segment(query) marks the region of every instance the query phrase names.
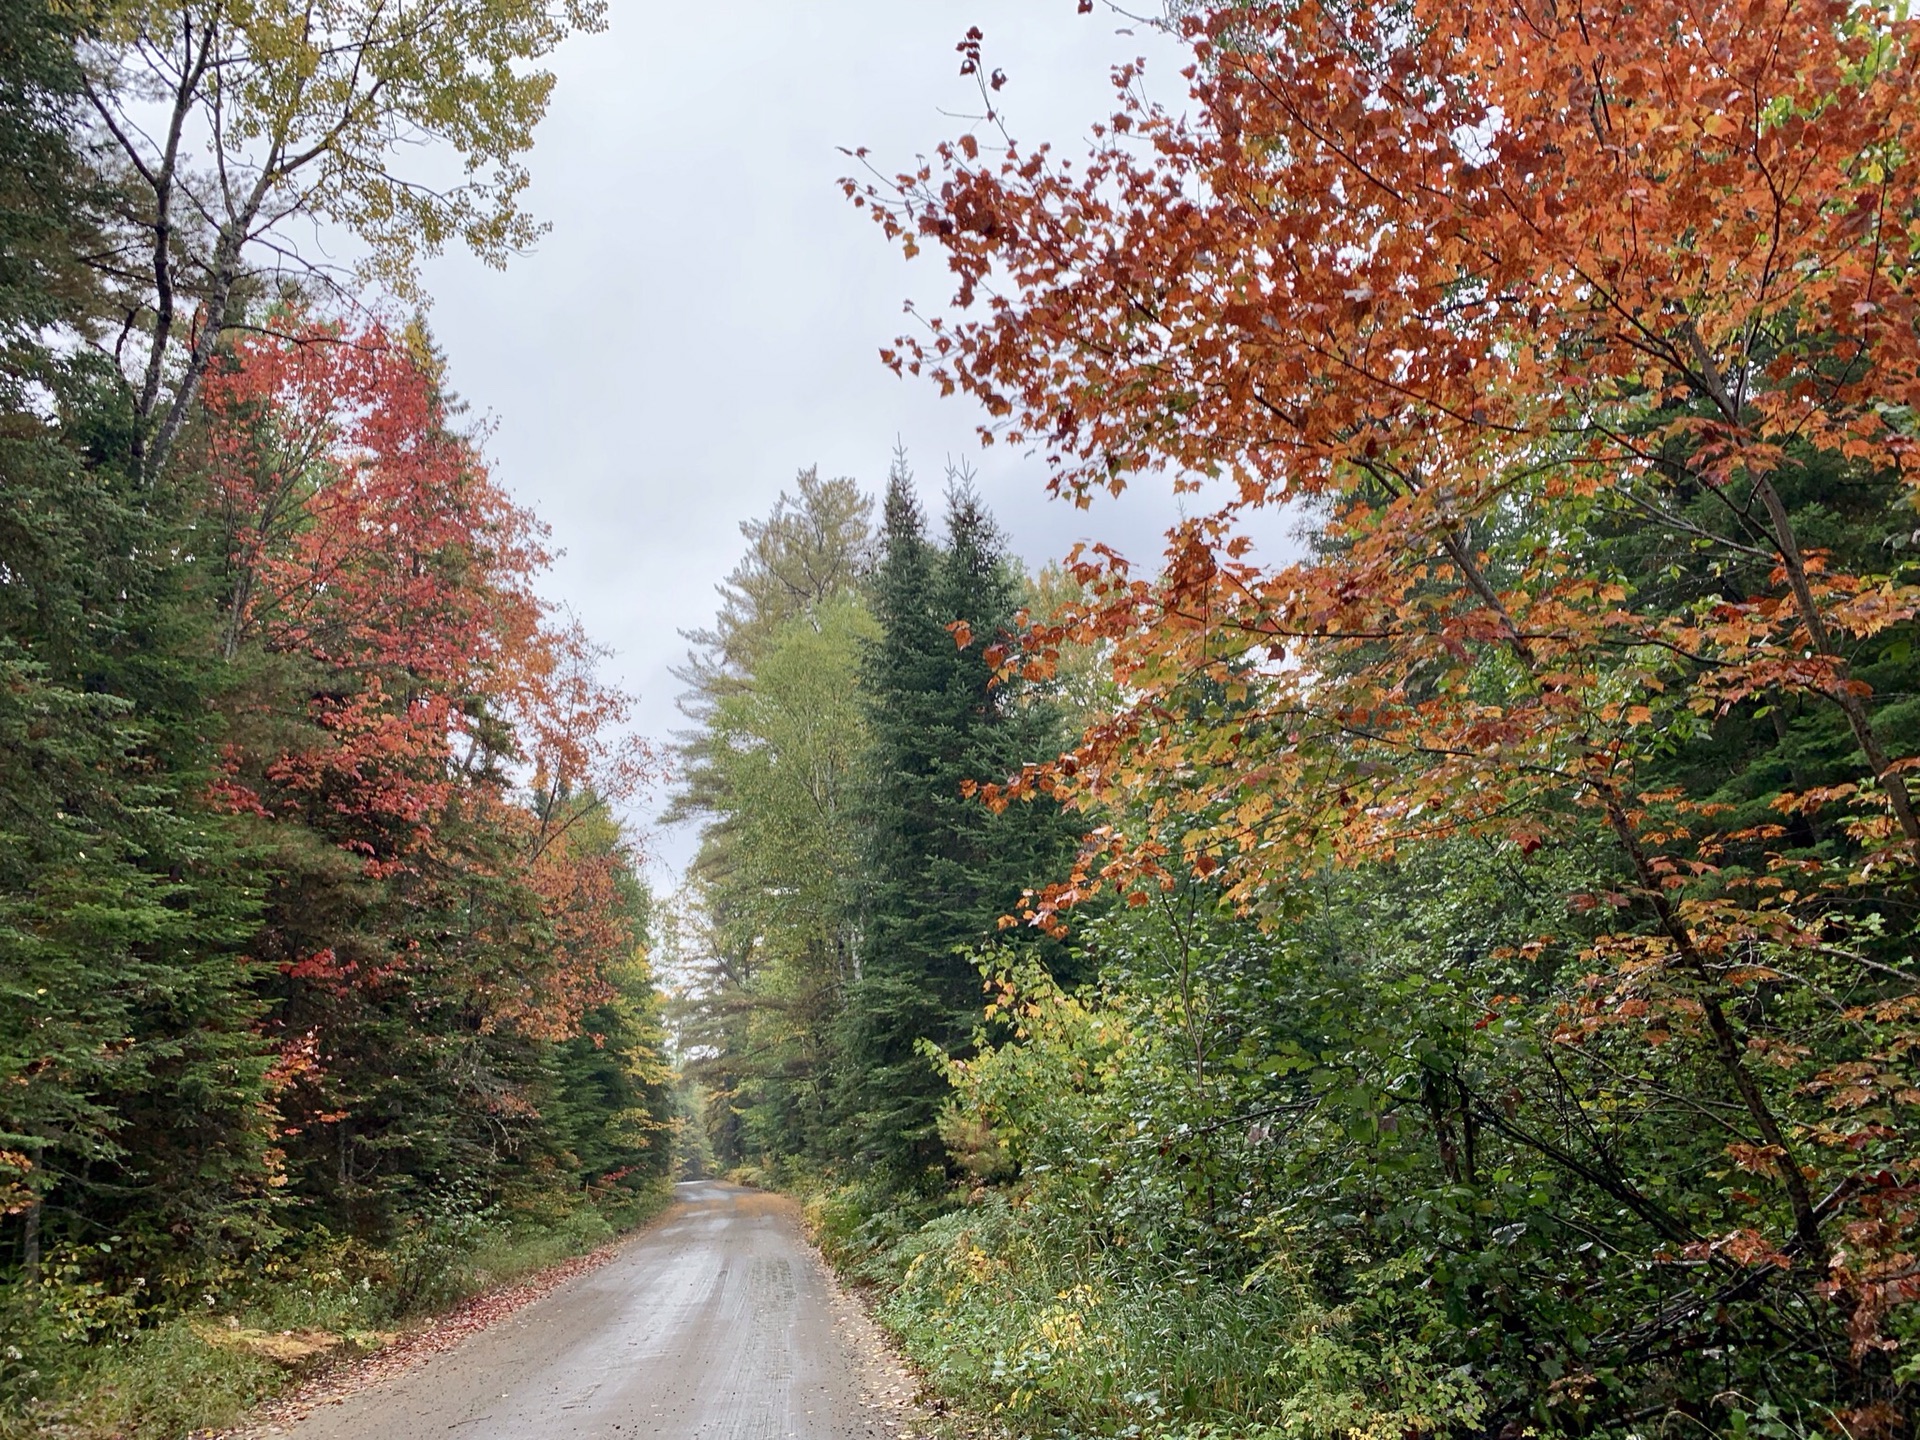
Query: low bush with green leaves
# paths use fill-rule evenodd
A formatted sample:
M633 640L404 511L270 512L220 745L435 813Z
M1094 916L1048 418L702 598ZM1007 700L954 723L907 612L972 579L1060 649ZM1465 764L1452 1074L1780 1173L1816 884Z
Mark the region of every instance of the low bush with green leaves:
M1578 951L1543 956L1524 944L1596 861L1575 849L1519 861L1465 845L1421 863L1328 880L1313 905L1268 926L1221 909L1197 886L1084 925L1079 942L1099 959L1100 983L1067 990L1034 963L988 967L987 1021L965 1052L930 1055L954 1088L941 1124L955 1187L939 1199L899 1194L871 1179L814 1196L809 1209L826 1250L848 1271L883 1284L882 1314L938 1387L1025 1436L1363 1440L1475 1435L1517 1423L1534 1435L1631 1439L1634 1413L1696 1415L1708 1433L1801 1440L1832 1434L1845 1351L1826 1357L1802 1336L1818 1320L1798 1276L1785 1268L1721 1288L1670 1232L1728 1233L1742 1193L1718 1134L1686 1119L1697 1057L1604 1035L1566 1044L1549 997L1577 984ZM1692 1324L1700 1344L1671 1342Z

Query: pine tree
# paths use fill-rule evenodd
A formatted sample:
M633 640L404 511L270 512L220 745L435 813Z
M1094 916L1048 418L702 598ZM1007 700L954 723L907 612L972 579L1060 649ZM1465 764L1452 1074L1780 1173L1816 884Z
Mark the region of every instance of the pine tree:
M1065 866L1071 828L1051 804L1022 805L997 815L963 794L964 781L1001 779L1025 762L1057 752L1059 716L1047 699L1019 685L996 685L984 651L1014 627L1021 583L1001 536L966 477L953 476L947 492L946 545L931 541L903 458L890 474L872 605L882 634L867 651L861 683L873 738L860 967L843 1022L841 1100L851 1154L907 1183L945 1166L935 1122L946 1088L920 1047L925 1040L947 1051L963 1050L981 1019L981 981L976 961L1024 890Z
M85 347L57 341L88 329L97 305L80 258L99 226L100 190L72 140L83 91L76 14L35 0L0 0L0 1245L0 1263L25 1270L108 1234L122 1237L113 1261L161 1285L198 1258L261 1239L273 1231L263 1047L251 1027L250 968L240 957L256 905L251 867L230 824L204 810L211 670L197 643L207 619L188 572L193 546L190 487L141 488L127 463L124 386L108 362Z
M859 588L869 564L871 502L850 479L823 480L808 468L766 518L741 525L749 550L722 587L716 625L690 635L696 648L680 677L692 686L681 707L700 727L683 743L683 787L669 818L700 817L704 823L693 874L705 915L706 978L693 1022L716 1043L689 1070L716 1099L714 1149L723 1163L829 1156L827 1092L834 1031L850 966L853 886L859 849L853 803L865 747L854 682L861 643L872 627Z

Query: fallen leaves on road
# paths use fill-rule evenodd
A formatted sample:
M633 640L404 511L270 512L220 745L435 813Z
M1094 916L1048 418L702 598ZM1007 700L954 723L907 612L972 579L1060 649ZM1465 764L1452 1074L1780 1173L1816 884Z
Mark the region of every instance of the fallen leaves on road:
M568 1259L515 1283L488 1290L402 1332L388 1344L361 1359L333 1366L283 1395L259 1407L244 1425L228 1430L198 1432L192 1440L255 1440L283 1433L319 1406L342 1403L348 1396L402 1374L500 1321L572 1280L607 1263L635 1237L629 1233L586 1254Z

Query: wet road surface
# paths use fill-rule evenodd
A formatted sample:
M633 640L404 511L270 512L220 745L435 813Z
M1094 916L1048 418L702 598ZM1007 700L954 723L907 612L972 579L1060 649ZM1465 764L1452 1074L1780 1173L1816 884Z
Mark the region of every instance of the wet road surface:
M795 1206L778 1196L713 1182L679 1185L675 1208L613 1259L413 1370L327 1405L280 1433L302 1440L714 1440L830 1440L901 1435L902 1377L878 1355L869 1323L835 1286L799 1231Z

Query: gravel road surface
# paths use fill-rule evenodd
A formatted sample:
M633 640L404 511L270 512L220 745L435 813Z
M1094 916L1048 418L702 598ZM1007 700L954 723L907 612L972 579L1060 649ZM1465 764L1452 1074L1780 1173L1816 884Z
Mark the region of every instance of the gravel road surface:
M909 1433L907 1380L888 1359L859 1307L839 1291L799 1229L794 1205L781 1197L710 1181L679 1185L676 1206L613 1259L405 1374L340 1398L277 1433L305 1440L720 1440L836 1440L840 1437L899 1437Z

